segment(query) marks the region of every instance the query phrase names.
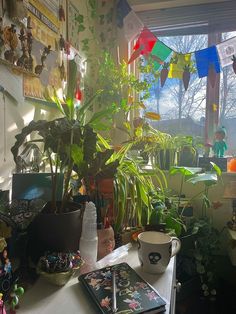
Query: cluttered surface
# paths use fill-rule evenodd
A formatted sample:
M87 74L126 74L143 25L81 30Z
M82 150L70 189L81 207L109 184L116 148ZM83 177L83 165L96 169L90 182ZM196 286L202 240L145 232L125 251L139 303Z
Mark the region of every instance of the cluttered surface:
M45 278L40 278L32 288L27 291L21 300L21 305L18 312L24 314L29 313L34 314L42 312L46 314L53 313L79 313L83 314L88 313L94 314L99 312L94 301L92 301L91 296L87 294L86 290L78 280L78 276L80 276L80 272L77 272L71 280L66 285L59 289L56 285L49 285ZM138 259L137 250L137 246L126 245L118 249L118 251L114 250L111 254L107 255L104 259L100 260L97 266L100 269L104 267L109 263L111 265L116 265L119 263L126 263L144 280L150 284L166 302L166 313L171 313L170 308L172 288L174 278L175 258L172 258L165 272L158 275L154 275L143 272ZM127 299L132 299L128 296L127 294Z

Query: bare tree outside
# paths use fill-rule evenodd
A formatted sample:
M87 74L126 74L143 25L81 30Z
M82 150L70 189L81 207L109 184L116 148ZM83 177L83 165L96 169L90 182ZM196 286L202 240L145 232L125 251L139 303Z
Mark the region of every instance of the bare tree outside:
M199 79L196 70L191 75L189 86L186 92L184 88L183 81L179 79L167 79L165 86L161 89L159 80L151 87L151 97L147 103L148 108L156 111L161 114L162 120L175 119L182 119L190 116L198 120L205 115L206 93L206 78ZM180 53L188 53L193 52L199 49L207 48L207 35L189 35L187 36L180 36L166 37L158 38L173 50Z

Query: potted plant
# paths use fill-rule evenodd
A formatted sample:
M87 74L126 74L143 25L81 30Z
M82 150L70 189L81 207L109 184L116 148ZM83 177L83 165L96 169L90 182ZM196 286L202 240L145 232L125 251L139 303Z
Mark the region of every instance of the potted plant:
M178 261L177 274L178 279L183 282L182 286L180 298L184 296L193 290L200 291L200 296L211 301L215 301L217 282L214 267L215 260L214 256L219 248L219 232L214 227L210 218L207 214L207 210L211 207L211 202L208 197L208 193L210 188L218 183L218 180L221 176L221 169L215 164L211 162L212 169L208 172L199 173L199 168L173 167L170 171L171 175L177 174L181 174L181 181L179 195L182 195L183 182L186 182L194 184L201 183L204 185L204 189L191 198L191 202L195 197L201 197L202 200L201 213L199 217L193 217L180 237L182 245ZM181 209L181 213L182 215L185 209Z
M96 95L77 109L70 97L61 102L55 93L53 99L61 113L63 117L48 121L43 120L37 121L33 121L27 126L23 128L20 134L16 135L16 141L11 150L17 164L19 151L27 136L33 132L38 134L39 138L34 141L42 144L49 163L52 183L51 188L52 193L50 202L48 202L31 226L31 230L34 237L32 244L32 248L36 250L37 257L41 255L48 249L59 252L68 251L76 251L78 247L81 229L81 221L82 209L77 206L78 205L71 201L71 194L72 190L70 184L71 178L73 173L77 175L77 182L81 183L82 179L88 193L89 193L89 183L92 177L97 180L114 174L118 164L118 160L106 166L106 162L112 154L113 150L104 149L100 142L100 151L97 150L97 145L101 137L93 130L92 126L99 121L100 114L106 117L108 111L104 110L96 113L85 124L85 118L86 112L92 105ZM58 173L63 173L64 183L63 196L59 203L56 199L56 193L58 185Z

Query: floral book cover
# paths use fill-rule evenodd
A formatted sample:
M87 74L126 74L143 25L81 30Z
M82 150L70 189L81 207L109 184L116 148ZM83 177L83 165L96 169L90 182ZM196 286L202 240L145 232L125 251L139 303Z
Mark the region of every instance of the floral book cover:
M143 313L157 313L164 312L166 303L154 289L143 279L126 263L121 263L116 265L107 267L81 275L79 280L86 288L93 299L96 303L100 310L100 313L109 314L114 312L113 306L112 277L113 272L115 271L116 277L115 286L116 284L116 297L117 309L116 314Z

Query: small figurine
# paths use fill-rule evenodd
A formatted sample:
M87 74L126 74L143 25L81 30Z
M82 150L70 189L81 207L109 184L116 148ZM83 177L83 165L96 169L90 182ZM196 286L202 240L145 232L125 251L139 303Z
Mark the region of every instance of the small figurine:
M36 65L35 69L35 73L38 75L40 75L42 72L45 65L45 62L48 55L51 51L51 47L49 44L46 48L45 46L41 55L41 64L37 65Z
M7 44L10 48L10 49L5 51L4 54L5 59L11 63L15 64L16 60L17 62L16 49L18 44L18 40L16 32L16 26L13 24L10 25L12 26L6 26L3 31L3 37L5 44Z
M4 303L2 299L3 295L4 294L0 293L0 313L2 314L6 314L6 311Z
M15 313L15 309L19 302L20 297L24 294L24 288L22 287L18 287L16 283L13 287L12 291L10 293L10 301L9 299L10 303L11 313Z
M225 150L228 148L226 142L225 143L226 132L225 128L223 126L219 128L218 128L215 133L215 141L212 148L214 153L214 156L217 157L224 157Z
M9 259L10 258L6 258L5 265L4 264L4 269L5 273L10 274L11 274L12 270L11 263Z

